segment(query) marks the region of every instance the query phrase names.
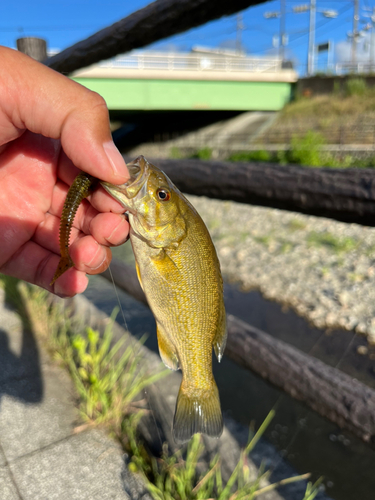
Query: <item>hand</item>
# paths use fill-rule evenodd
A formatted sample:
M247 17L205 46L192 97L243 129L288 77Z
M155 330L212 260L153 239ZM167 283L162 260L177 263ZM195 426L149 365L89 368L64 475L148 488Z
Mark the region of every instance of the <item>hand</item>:
M66 194L75 176L82 170L102 180L116 184L125 183L129 176L125 163L112 141L110 132L108 112L105 102L100 96L19 52L0 46L0 242L0 272L34 283L61 296L70 296L84 291L88 282L87 274L98 274L108 267L111 257L109 246L119 245L127 239L129 228L121 206L100 188L83 203L77 213L71 236L71 255L75 266L58 279L53 287L49 286L59 261L59 222Z

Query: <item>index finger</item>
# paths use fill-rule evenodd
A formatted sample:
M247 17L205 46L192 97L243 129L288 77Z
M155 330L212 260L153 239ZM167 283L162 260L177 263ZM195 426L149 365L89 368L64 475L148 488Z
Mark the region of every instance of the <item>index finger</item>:
M3 143L16 137L25 129L52 138L59 139L66 154L78 168L102 180L116 184L124 183L128 180L129 174L124 161L112 140L110 131L108 109L102 97L77 83L23 54L12 49L0 47L0 57L2 69L2 77L0 81L0 96L7 96L0 100L0 122L3 138Z

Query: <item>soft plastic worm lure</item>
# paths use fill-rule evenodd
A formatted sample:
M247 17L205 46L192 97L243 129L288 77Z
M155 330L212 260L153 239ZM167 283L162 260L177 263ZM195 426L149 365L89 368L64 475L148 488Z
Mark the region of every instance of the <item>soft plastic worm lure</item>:
M69 189L64 205L61 218L59 237L61 258L51 284L52 286L58 278L71 267L75 265L74 264L69 254L69 243L71 230L77 210L83 199L87 197L92 192L97 180L92 176L82 172L77 176Z

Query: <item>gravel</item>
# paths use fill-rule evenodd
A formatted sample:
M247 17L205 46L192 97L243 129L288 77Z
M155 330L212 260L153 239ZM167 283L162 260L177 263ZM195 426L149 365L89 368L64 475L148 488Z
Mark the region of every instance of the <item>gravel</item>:
M375 344L375 228L339 222L333 220L291 212L193 196L188 197L204 220L211 233L218 252L224 278L228 281L236 283L245 291L257 288L264 297L292 307L298 314L306 318L317 328L342 328L366 335L369 343Z

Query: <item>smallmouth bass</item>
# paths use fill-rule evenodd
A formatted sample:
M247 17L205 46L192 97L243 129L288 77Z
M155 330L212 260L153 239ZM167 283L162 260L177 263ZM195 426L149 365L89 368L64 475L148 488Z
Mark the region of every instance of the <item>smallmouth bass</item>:
M127 165L131 176L128 182L119 186L103 182L100 184L128 211L130 226L130 238L135 257L138 277L156 321L159 351L164 364L173 371L181 368L183 377L177 400L173 426L174 439L178 442L186 442L194 433L201 432L214 437L219 437L223 429L223 424L218 391L212 372L212 347L219 361L222 357L226 341L226 317L223 298L223 285L218 258L208 230L196 210L162 171L141 156Z

